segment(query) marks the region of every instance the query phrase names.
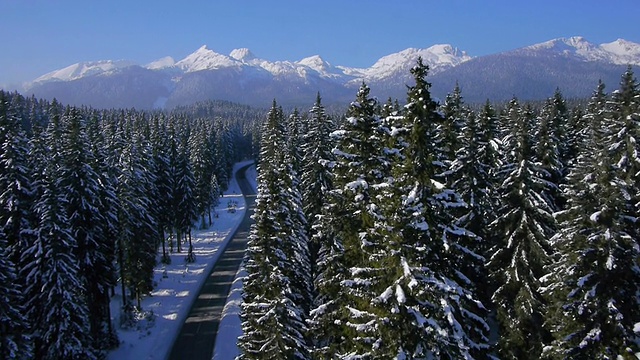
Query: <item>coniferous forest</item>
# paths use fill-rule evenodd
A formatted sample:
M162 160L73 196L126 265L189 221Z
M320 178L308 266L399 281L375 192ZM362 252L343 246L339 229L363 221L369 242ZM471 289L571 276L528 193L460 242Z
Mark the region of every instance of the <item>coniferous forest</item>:
M595 84L592 97L571 108L559 89L543 103L522 103L516 98L503 105L468 106L458 86L440 103L431 98L427 67L420 60L411 71L414 79L404 105L391 99L383 104L371 96L369 87L363 83L344 116L329 116L319 96L308 114L293 113L287 117L275 100L262 129L258 170L258 200L245 264L247 272L241 316L244 335L239 339L240 359L633 359L640 357L640 238L638 220L640 208L639 159L640 87L630 68L623 74L618 88L607 94L603 83Z
M122 287L124 322L140 313L140 300L153 289L153 267L170 260L168 253L184 252L186 261L194 261L190 243L193 224L211 224L211 210L230 179L233 164L243 158L258 157L258 198L246 256L239 359L635 359L640 352L640 183L639 129L640 115L640 86L629 66L615 90L608 92L600 82L589 99L574 102L563 98L560 89L541 103L521 103L516 97L505 104L465 104L463 90L456 86L441 102L431 97L427 66L418 60L405 102L392 99L379 103L364 82L344 115L328 114L319 93L309 112L286 111L274 101L266 117L256 110L230 104L203 103L166 112L106 110L67 106L0 90L0 293L0 359L98 359L119 343L108 305L116 287Z
M140 300L153 289L153 270L157 263L170 261L169 253L184 253L186 262L195 260L191 245L191 225L212 223L211 211L230 178L234 162L252 156L252 132L257 112L228 104L200 104L169 113L128 110L100 110L63 106L54 100L49 102L0 91L0 292L3 296L0 305L0 359L95 359L104 357L105 351L119 345L115 327L127 327L141 311ZM116 286L122 286L123 306L119 324L113 324L109 303Z

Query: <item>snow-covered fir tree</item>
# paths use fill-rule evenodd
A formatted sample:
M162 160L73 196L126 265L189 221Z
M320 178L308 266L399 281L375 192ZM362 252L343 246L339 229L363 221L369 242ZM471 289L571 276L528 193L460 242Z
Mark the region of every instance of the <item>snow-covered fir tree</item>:
M453 92L448 94L442 107L442 118L438 126L437 139L441 153L442 159L447 162L451 162L456 158L456 154L461 145L460 136L465 120L469 111L465 106L459 85L456 83Z
M172 222L173 218L172 207L172 192L174 179L171 175L171 169L169 155L169 140L165 121L161 121L161 116L154 116L152 122L150 138L153 159L155 184L155 188L157 192L156 196L151 199L153 202L152 208L157 225L157 231L162 250L161 262L166 263L170 263L170 257L166 242L166 237L172 230Z
M78 243L70 230L70 225L66 210L67 204L66 196L61 191L60 181L62 157L61 147L54 151L61 140L58 136L62 131L60 122L51 122L47 130L46 139L47 151L50 156L39 159L42 172L38 174L37 183L39 197L33 205L33 211L37 219L34 235L23 254L24 271L27 285L25 291L27 315L30 323L34 344L34 358L43 359L95 359L96 355L91 339L89 314L85 297L86 289L80 273L80 260L77 256Z
M303 210L309 226L312 245L310 247L312 258L316 258L319 247L319 239L313 240L313 228L321 211L328 193L332 188L331 175L329 165L333 160L332 148L330 135L334 128L334 123L326 113L319 92L316 101L310 110L307 122L307 130L303 136L301 170L301 187Z
M26 284L19 275L22 254L26 249L29 234L32 228L31 215L31 203L33 199L31 170L29 166L28 159L30 148L19 118L12 107L10 95L0 90L0 258L0 290L6 297L2 303L0 311L0 357L5 358L27 359L32 357L27 319L23 316L25 310L23 288Z
M191 158L191 150L189 144L189 139L191 134L191 130L189 126L185 126L179 137L178 155L175 176L175 185L174 202L176 206L174 210L174 215L176 218L176 238L179 243L186 243L188 240L188 246L186 260L188 262L195 262L195 256L193 252L191 233L191 228L193 223L198 217L197 211L196 194L196 181L194 174Z
M612 162L611 149L604 140L611 129L611 118L607 116L603 86L601 82L589 103L585 118L588 126L585 132L588 136L583 137L583 150L578 156L564 191L568 199L568 209L560 214L560 231L552 239L561 254L560 259L550 267L550 274L544 279L547 286L545 292L551 304L546 323L554 337L543 353L545 358L561 359L572 358L608 359L631 358L639 352L637 327L640 322L640 304L637 295L640 291L640 270L637 262L640 255L636 240L628 231L628 218L625 205L629 187Z
M383 314L375 314L373 302L381 293L379 280L386 270L381 258L384 247L382 230L384 221L379 204L390 173L389 155L384 152L384 142L388 132L384 126L380 115L378 101L369 96L370 88L364 84L359 89L356 99L349 107L346 121L331 135L336 144L333 153L336 160L332 167L334 188L329 195L327 207L332 213L324 212L318 230L325 234L320 252L319 271L316 281L320 301L314 311L313 323L318 334L318 354L325 357L356 356L375 356L381 344L380 326L385 320Z
M522 108L515 98L509 104L505 121L512 124L512 131L503 140L506 150L504 162L500 169L504 180L498 190L501 202L500 207L497 211L497 218L490 226L495 241L487 263L493 290L492 298L500 325L500 337L498 348L500 357L524 359L538 359L542 351L542 345L549 336L542 326L546 305L541 293L539 279L546 274L545 266L552 262L553 250L549 241L556 229L552 206L543 195L548 188L555 185L540 177L542 171L533 161L533 148L531 132L534 115L528 107Z
M618 90L614 91L607 106L607 121L606 125L609 130L609 134L604 140L609 147L609 156L616 172L616 177L625 182L628 189L625 198L624 213L626 217L627 232L637 240L640 247L640 232L637 221L640 216L640 145L638 141L640 137L640 85L635 77L630 65L623 75Z
M79 279L86 291L84 300L89 308L91 334L97 346L104 347L99 344L109 344L108 339L114 335L105 329L110 329L111 317L109 307L110 298L109 290L115 283L113 277L114 267L112 254L115 242L108 235L109 231L103 227L107 223L101 210L105 209L102 202L109 199L102 191L103 180L93 167L96 163L88 138L84 116L75 108L67 108L62 118L63 130L61 161L59 172L59 181L60 191L66 196L65 208L69 224L68 229L76 241L75 256L79 261Z
M430 94L430 85L426 80L428 68L419 58L417 65L411 71L416 84L408 89L408 102L399 121L391 121L402 127L391 129L402 158L394 165L391 206L382 205L388 213L389 228L384 265L388 270L383 277L385 286L376 300L387 313L387 323L379 326L386 329L383 344L387 351L383 357L396 358L487 359L489 328L485 320L486 311L477 298L468 270L480 267L483 260L463 240L473 236L464 229L457 226L451 212L453 207L462 206L459 195L437 180L437 175L442 173L442 160L445 156L435 140L443 118Z
M481 161L486 159L493 150L487 148L492 146L491 142L483 139L476 114L469 111L464 125L461 140L462 146L458 151L456 159L452 162L448 177L450 181L450 187L456 190L465 205L452 210L455 219L454 223L459 227L467 230L471 234L460 238L461 245L477 256L477 261L465 262L461 264L463 273L468 274L476 286L486 282L486 272L484 268L484 259L481 255L487 252L490 234L489 225L493 218L495 189L492 177L493 168Z
M540 172L538 176L554 185L548 187L542 191L542 195L551 206L554 211L560 210L563 206L564 200L561 195L559 186L564 180L565 166L561 159L561 147L567 144L562 144L558 134L556 122L559 122L555 103L552 99L548 99L543 108L537 120L536 132L534 136L535 147L533 156L533 160L539 168Z
M310 260L303 258L306 241L302 212L299 199L292 199L296 190L287 189L287 186L294 188L297 184L296 175L291 166L287 153L287 134L284 115L274 100L264 128L258 172L258 193L254 218L245 259L248 274L244 281L244 290L241 317L244 336L239 337L240 359L306 359L310 357L310 349L307 331L305 306L309 306L309 284L302 283L310 274L303 274Z
M23 307L24 302L23 298L22 288L18 286L18 273L15 265L11 260L10 251L4 232L0 229L0 290L4 295L4 300L0 305L0 357L6 359L17 359L24 360L33 358L31 339L28 333L28 326L27 319L24 315L25 311Z
M118 256L122 282L129 290L136 303L136 307L140 309L142 297L152 290L153 269L155 265L155 242L157 238L156 229L149 205L150 201L147 195L153 183L152 174L149 169L151 154L144 151L144 141L140 134L132 134L130 139L121 151L119 168L121 169L118 180L117 193L119 204L119 212L118 217L120 226L118 237ZM124 301L125 310L129 311L130 304Z

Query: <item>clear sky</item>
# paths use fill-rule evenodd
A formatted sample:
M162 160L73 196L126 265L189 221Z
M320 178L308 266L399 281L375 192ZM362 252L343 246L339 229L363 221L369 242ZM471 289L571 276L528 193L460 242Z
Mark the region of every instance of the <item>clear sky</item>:
M358 67L370 67L378 58L410 47L425 48L435 44L449 43L474 56L491 54L557 38L579 35L594 43L610 42L620 38L640 43L640 0L443 0L439 1L423 0L325 0L321 1L293 0L173 0L0 0L0 84L13 84L34 79L43 74L81 61L127 59L142 65L167 55L179 60L205 44L214 51L225 54L236 48L247 47L258 57L270 60L299 60L305 57L318 54L331 64Z

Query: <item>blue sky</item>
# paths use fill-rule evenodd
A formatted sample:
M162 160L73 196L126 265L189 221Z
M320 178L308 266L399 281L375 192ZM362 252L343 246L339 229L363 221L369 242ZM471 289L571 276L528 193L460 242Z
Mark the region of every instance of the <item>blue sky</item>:
M0 85L30 80L45 73L82 61L110 59L125 59L144 64L165 56L181 59L205 44L214 51L225 54L236 48L247 47L258 57L270 60L297 60L317 54L334 65L365 67L372 65L379 57L411 47L425 48L435 44L449 43L475 56L484 55L512 49L560 37L579 35L594 43L610 42L620 38L640 43L640 0L513 0L507 1L451 0L447 1L413 0L384 1L374 0L326 0L322 1L288 0L272 1L242 0L175 1L117 0L0 0L0 31L3 35L0 56Z

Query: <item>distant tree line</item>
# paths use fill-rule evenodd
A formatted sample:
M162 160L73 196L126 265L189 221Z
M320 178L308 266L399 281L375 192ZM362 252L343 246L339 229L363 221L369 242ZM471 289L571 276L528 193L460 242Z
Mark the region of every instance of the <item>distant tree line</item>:
M171 252L184 252L187 261L194 261L191 243L191 229L194 222L205 226L212 223L211 209L216 205L232 174L233 164L240 159L252 156L252 120L190 115L187 111L166 113L129 110L101 110L63 106L56 101L48 102L0 90L0 293L4 294L0 306L0 359L93 359L105 357L105 350L119 345L109 306L116 285L122 286L122 322L130 321L140 308L140 300L153 289L153 268L160 261L169 263ZM201 104L202 109L214 104Z
M328 117L319 96L309 113L285 115L275 100L262 129L259 158L257 206L247 252L239 359L633 359L640 353L640 238L638 220L640 205L640 87L630 67L622 76L619 88L608 95L600 82L586 106L569 109L559 90L537 108L514 98L500 110L489 102L475 111L466 105L458 87L440 104L432 100L426 67L420 59L411 72L415 81L408 89L404 106L397 101L377 102L364 82L343 118Z

